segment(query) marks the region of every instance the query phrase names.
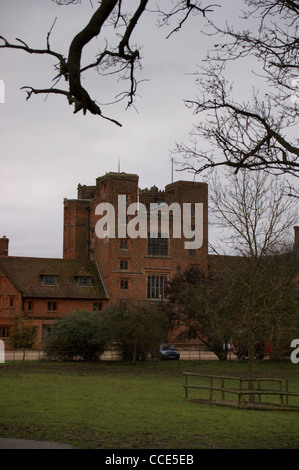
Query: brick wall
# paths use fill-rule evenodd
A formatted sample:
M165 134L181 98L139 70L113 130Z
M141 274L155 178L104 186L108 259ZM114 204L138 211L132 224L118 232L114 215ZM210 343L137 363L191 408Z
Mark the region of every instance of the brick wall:
M94 311L103 308L105 303L100 299L67 299L45 298L22 298L21 293L17 291L7 278L1 275L0 280L1 284L0 307L0 333L1 339L5 342L7 351L13 349L9 343L9 337L5 336L8 328L11 334L13 326L18 316L22 316L24 320L28 320L36 329L37 334L35 347L40 349L44 334L47 329L56 319L68 314L73 313L78 310L83 310ZM13 306L10 305L10 299L14 300ZM3 289L3 284L7 286Z
M90 246L90 215L93 206L89 200L80 199L76 200L69 200L65 199L64 204L64 229L63 252L64 259L88 259L88 255Z

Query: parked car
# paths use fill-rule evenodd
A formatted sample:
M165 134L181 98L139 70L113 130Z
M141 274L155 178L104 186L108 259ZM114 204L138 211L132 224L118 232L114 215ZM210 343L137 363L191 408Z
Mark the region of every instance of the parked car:
M152 356L164 360L169 360L173 359L175 360L179 360L180 356L180 354L177 348L171 344L167 343L161 343L159 347L153 354Z

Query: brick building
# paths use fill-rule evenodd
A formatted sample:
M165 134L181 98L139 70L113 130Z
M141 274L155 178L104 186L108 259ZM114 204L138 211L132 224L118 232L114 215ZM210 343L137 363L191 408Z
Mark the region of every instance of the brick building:
M56 318L80 309L95 310L101 309L107 303L116 303L121 301L156 302L164 297L167 280L177 273L191 265L199 266L205 272L208 268L208 184L180 181L167 185L164 191L160 191L155 186L150 189L138 189L138 175L112 172L96 179L95 186L78 185L78 199L64 199L64 210L63 259L15 257L9 256L9 240L4 236L0 240L0 338L7 342L9 349L9 336L17 316L22 316L30 321L37 328L37 346L40 346L51 324ZM99 238L96 233L96 226L100 216L96 215L96 207L102 203L108 203L117 209L119 200L125 201L125 209L133 203L142 204L149 210L151 204L190 204L190 224L194 230L194 204L200 202L203 206L203 243L199 249L185 249L184 238L173 238L173 213L169 212L169 237L164 238L159 227L156 238L149 237L132 239L128 236L118 236L132 219L132 214L116 220L116 237Z
M71 260L18 257L0 256L0 336L7 344L9 350L9 336L17 317L21 316L36 327L37 339L37 346L39 346L49 330L51 323L60 316L82 309L91 311L100 310L108 299L107 293L103 284L96 262L84 260ZM7 243L7 237L0 239L0 245L3 240Z
M111 172L96 179L96 184L92 186L78 185L76 199L64 199L63 259L9 257L9 241L7 237L0 238L0 338L8 342L10 332L18 315L25 316L37 329L37 346L40 346L52 323L56 318L80 309L86 309L92 311L101 309L104 305L123 301L144 302L157 302L165 297L165 290L168 279L192 266L199 267L202 272L213 270L219 261L213 256L208 254L208 185L204 183L178 181L167 185L163 191L154 186L149 189L139 189L138 176L133 174ZM131 238L128 234L128 227L134 222L135 212L130 212L130 206L135 203L137 208L143 206L147 211L147 223L150 219L150 205L166 206L170 209L173 204L188 207L190 228L195 230L196 218L195 205L199 203L202 208L201 228L202 232L202 242L199 248L186 248L184 235L178 238L174 232L174 213L169 211L168 237L164 237L160 219L155 237L149 236L148 232L142 237ZM100 237L97 230L98 223L105 214L99 215L98 207L105 204L119 210L120 201L125 209L120 215L115 212L115 233ZM295 250L299 255L299 227L295 227ZM181 223L185 212L181 210Z
M110 302L157 300L163 298L167 280L180 270L184 270L191 265L196 265L206 272L208 268L208 187L206 183L196 183L180 181L167 185L164 191L160 191L155 186L150 189L139 190L138 185L138 176L133 174L119 173L109 173L104 176L97 178L95 186L78 186L78 199L64 199L64 236L63 255L64 259L75 259L82 258L94 260L98 263L104 283L109 294ZM178 203L181 207L185 203L190 203L192 225L194 203L203 203L203 242L200 249L184 249L185 238L173 238L173 213L169 213L169 238L162 238L160 223L158 229L157 238L150 237L133 239L125 235L124 229L134 216L116 217L115 238L109 237L99 238L96 233L96 224L99 217L95 214L98 204L108 203L117 208L120 200L125 201L126 207L133 203L143 204L148 210L148 219L150 204L160 204L165 203L169 208L172 203ZM120 229L124 235L121 239L118 235Z

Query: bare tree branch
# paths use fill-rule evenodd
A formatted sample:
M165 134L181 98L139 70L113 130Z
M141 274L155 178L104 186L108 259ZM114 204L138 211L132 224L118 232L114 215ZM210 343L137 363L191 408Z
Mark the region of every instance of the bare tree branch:
M47 87L39 89L29 86L27 99L34 94L57 94L66 96L69 103L74 105L74 112L82 111L85 115L88 112L110 120L117 125L122 126L117 120L103 116L102 111L98 103L103 100L96 100L92 99L87 89L83 86L81 81L82 73L92 69L97 69L101 75L103 71L109 74L117 74L119 79L129 81L129 89L118 94L117 100L127 98L129 107L133 105L137 90L137 85L141 82L136 80L136 70L140 65L140 52L137 46L133 47L131 43L132 34L136 29L138 21L147 10L148 0L138 0L132 8L132 3L121 0L102 0L96 9L91 2L93 13L88 23L72 40L69 47L67 59L61 54L52 50L50 44L50 36L55 25L56 18L46 36L47 49L33 48L21 39L16 39L16 43L12 43L0 35L0 48L7 48L24 51L30 54L47 55L57 58L59 63L54 66L59 73L54 77L54 81L63 77L67 83L68 89L59 89L55 87ZM117 44L112 47L105 40L105 48L89 64L82 66L82 56L84 48L94 39L103 36L103 26L113 26L116 31ZM201 7L201 1L175 0L175 6L171 12L162 12L158 9L158 14L170 18L181 15L183 16L179 23L181 27L191 12L196 12L204 16L212 10L212 5L205 7ZM52 0L60 6L80 3L80 0Z
M226 41L222 44L216 44L213 51L207 55L207 65L199 72L197 81L200 91L200 98L186 101L187 106L194 109L196 115L203 114L203 120L196 125L191 133L191 145L178 144L174 152L183 155L184 159L181 170L190 169L197 173L201 173L219 166L235 168L236 173L240 169L262 170L274 174L289 174L299 177L299 139L288 137L290 129L298 124L299 86L299 61L298 18L299 6L298 2L281 0L245 0L251 10L245 13L245 18L257 17L259 24L256 35L247 31L237 32L228 27L224 30L210 22L213 35L221 35ZM234 101L232 97L233 88L225 77L226 66L231 61L239 61L251 55L262 65L262 71L259 75L267 86L267 93L260 98L257 92L254 92L251 102L242 103ZM197 147L203 140L210 145L210 150L200 151Z

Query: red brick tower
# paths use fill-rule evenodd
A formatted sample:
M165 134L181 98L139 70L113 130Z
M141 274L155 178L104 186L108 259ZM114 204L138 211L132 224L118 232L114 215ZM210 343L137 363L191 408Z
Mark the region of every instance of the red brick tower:
M204 183L196 183L185 181L180 181L167 185L164 191L160 191L154 186L150 189L138 190L138 176L134 174L118 173L109 173L96 179L96 186L78 186L78 200L65 200L64 204L65 210L64 257L70 259L89 258L96 260L112 303L122 301L157 301L164 297L167 280L192 265L197 266L205 272L208 268L208 185ZM126 202L126 207L135 202L143 204L147 210L148 222L150 217L150 204L163 204L170 208L174 202L183 208L183 203L189 203L190 219L193 230L195 217L194 211L195 203L201 203L203 207L203 242L201 247L196 249L186 249L184 237L174 237L173 228L173 212L169 211L169 238L164 238L161 232L161 224L158 230L157 237L134 238L119 236L119 230L126 233L127 225L136 215L129 215L120 219L120 228L118 224L118 204L120 200ZM96 214L96 208L103 203L109 203L115 208L115 237L98 238L97 233L97 223L101 216Z
M136 243L133 247L132 241L127 238L118 238L118 201L118 196L125 197L126 206L137 202L138 194L138 176L134 174L118 173L111 172L96 179L96 192L95 207L99 204L104 203L108 203L112 205L115 210L115 238L108 238L100 239L95 232L93 239L94 258L97 262L110 298L112 302L115 300L131 300L133 292L134 281L133 279L137 273L133 274L133 254L132 249L136 253L139 249ZM120 223L124 228L126 227L127 219L122 217ZM94 228L99 217L95 215L94 222Z
M78 189L78 199L64 199L64 226L63 249L63 259L90 259L91 231L90 232L91 222L91 216L93 212L93 199L95 191L95 187L83 187L79 184Z

